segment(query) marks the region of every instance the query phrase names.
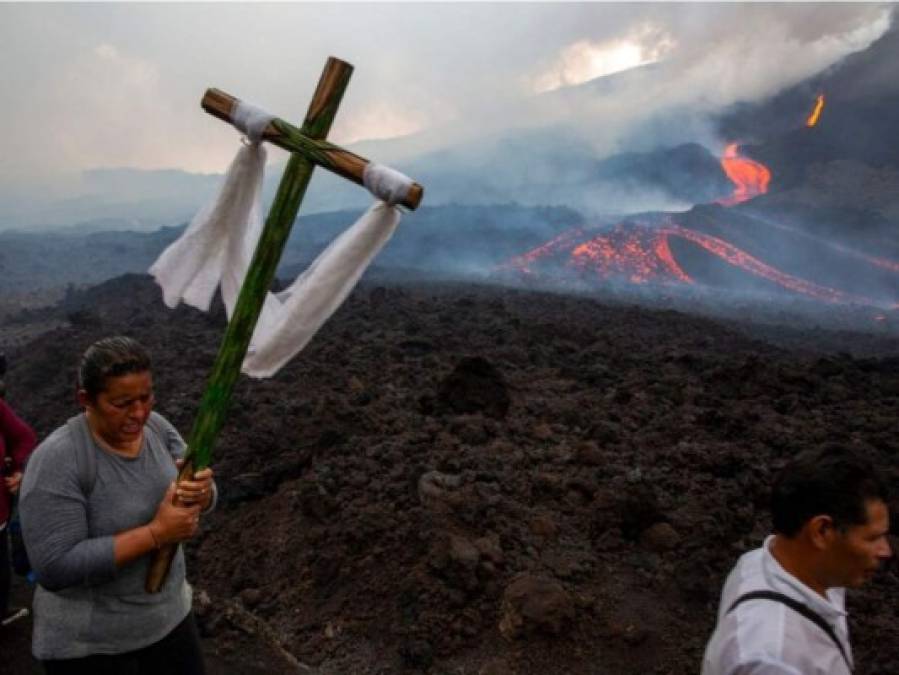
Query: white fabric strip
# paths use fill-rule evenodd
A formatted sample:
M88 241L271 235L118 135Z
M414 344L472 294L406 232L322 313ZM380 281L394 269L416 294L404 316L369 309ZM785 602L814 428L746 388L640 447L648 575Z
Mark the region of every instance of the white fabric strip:
M182 301L203 311L207 311L219 283L235 285L239 288L261 230L259 203L266 153L261 145L241 146L225 175L218 192L194 217L183 234L164 251L148 271L162 287L164 303L173 309ZM239 278L235 279L234 264L241 264Z
M252 104L243 101L239 101L232 113L232 124L239 130L243 132L252 143L256 144L260 143L265 129L271 120L276 117L263 109Z
M382 200L390 206L394 206L405 199L414 181L400 172L381 164L370 162L366 166L363 172L363 184L376 198Z
M373 259L392 236L400 220L399 210L381 203L375 203L355 223L336 238L286 290L276 295L268 294L243 366L243 372L253 377L262 378L272 376L308 343L326 321L340 306L352 290Z
M241 147L225 176L220 191L211 202L199 211L180 238L166 249L149 270L161 287L166 305L173 308L182 301L204 311L208 309L216 289L220 286L228 317L232 316L243 281L262 231L260 196L266 153L259 144ZM367 212L330 244L287 290L276 295L268 292L242 368L243 372L253 377L269 377L302 349L345 299L373 259L393 234L400 220L399 210L377 201Z

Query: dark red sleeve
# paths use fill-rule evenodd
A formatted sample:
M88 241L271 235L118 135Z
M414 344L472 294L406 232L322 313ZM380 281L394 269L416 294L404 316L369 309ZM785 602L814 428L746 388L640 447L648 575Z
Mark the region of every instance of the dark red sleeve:
M35 432L25 422L20 419L4 401L0 399L0 432L3 436L6 446L6 452L13 460L13 471L21 471L26 460L36 445L37 439Z

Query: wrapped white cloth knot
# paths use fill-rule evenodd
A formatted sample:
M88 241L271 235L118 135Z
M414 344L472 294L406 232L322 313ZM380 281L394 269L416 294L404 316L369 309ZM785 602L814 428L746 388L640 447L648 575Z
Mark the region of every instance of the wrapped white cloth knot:
M236 128L244 133L249 141L254 144L259 144L265 129L274 116L263 109L252 104L240 100L232 113L232 123Z
M366 165L363 174L363 184L376 198L380 199L391 207L405 200L413 183L412 179L406 176L400 172L386 166L372 162Z

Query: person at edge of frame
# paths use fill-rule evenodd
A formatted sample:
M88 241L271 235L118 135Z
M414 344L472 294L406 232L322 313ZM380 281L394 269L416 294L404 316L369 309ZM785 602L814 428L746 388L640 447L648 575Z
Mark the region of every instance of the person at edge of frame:
M716 626L705 651L701 675L848 675L854 669L845 608L845 589L862 587L892 554L888 536L890 525L886 484L870 462L845 447L832 445L799 454L781 470L775 481L771 498L773 531L760 548L744 554L729 575L723 589Z
M10 607L11 574L10 559L10 528L13 523L12 514L15 499L20 488L25 465L36 444L37 438L35 433L29 425L19 418L5 400L5 387L1 378L0 381L0 473L2 477L0 481L0 629L16 620L27 615L28 611L20 607ZM5 355L0 354L0 378L4 375L6 367Z

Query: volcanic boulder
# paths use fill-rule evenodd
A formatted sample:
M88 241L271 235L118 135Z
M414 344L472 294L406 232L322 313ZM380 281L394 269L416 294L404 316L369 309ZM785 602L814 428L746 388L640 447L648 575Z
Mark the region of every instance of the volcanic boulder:
M429 562L432 569L452 587L471 592L475 591L480 585L477 573L478 564L481 556L479 549L465 537L454 534L444 534L436 539L429 554Z
M678 547L680 543L680 536L674 528L669 523L663 522L659 522L644 530L640 537L641 543L652 551L661 552L672 550Z
M441 383L438 394L438 405L442 408L461 414L480 412L488 416L498 419L504 419L511 403L507 385L503 376L491 362L480 356L463 358L456 366L451 374Z
M502 616L499 626L501 633L508 639L513 639L539 632L558 636L573 619L575 610L573 600L569 593L555 580L524 573L517 576L505 590L502 603Z

